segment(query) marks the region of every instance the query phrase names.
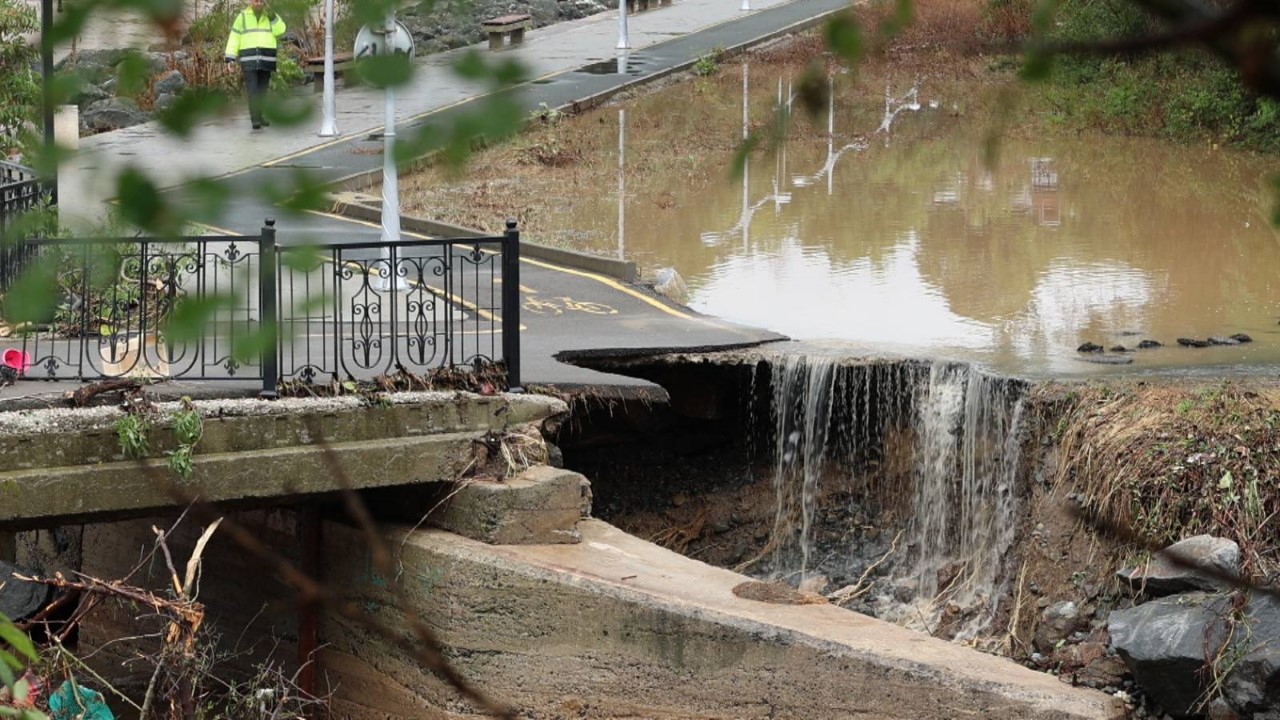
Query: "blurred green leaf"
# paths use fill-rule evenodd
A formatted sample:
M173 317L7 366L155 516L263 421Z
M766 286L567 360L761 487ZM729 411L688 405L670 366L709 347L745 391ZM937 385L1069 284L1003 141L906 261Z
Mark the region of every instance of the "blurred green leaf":
M825 25L825 31L827 46L843 59L852 64L856 63L861 59L864 49L864 44L861 28L850 14L846 13L833 18Z
M179 137L189 137L196 124L209 117L217 115L225 110L229 105L229 98L221 90L194 87L189 88L180 94L170 107L159 113L158 119L162 126Z
M294 168L291 173L290 181L285 188L285 196L280 199L277 204L289 210L295 211L318 210L325 208L328 204L329 183L322 178L308 172L302 168Z
M484 80L490 75L486 60L478 50L472 48L464 51L458 59L453 62L452 67L455 74L464 79L473 80Z
M268 95L264 102L263 108L264 116L270 121L278 125L287 127L300 125L312 117L313 109L313 103L304 97L290 94L291 95Z
M308 273L320 268L326 260L326 253L319 248L312 245L291 245L286 249L282 248L278 255L282 267L301 273Z
M232 186L224 181L208 178L200 178L189 183L183 187L184 199L188 202L192 219L212 223L219 223L233 196Z
M500 87L514 86L525 82L528 78L526 66L522 63L513 59L510 59L497 63L493 69L492 76L496 84Z
M1045 80L1051 75L1053 67L1053 56L1048 52L1034 48L1026 54L1020 73L1022 79L1029 82L1036 82Z
M401 54L385 55L368 57L357 61L355 69L361 79L368 84L376 88L395 87L407 83L412 76L412 66L407 55Z
M738 147L735 151L731 165L731 180L738 180L742 178L747 161L751 152L752 152L760 145L760 135L756 132L752 132Z
M94 8L94 3L81 3L73 2L64 4L60 11L55 17L49 35L50 42L55 46L71 41L81 34Z
M28 661L36 660L38 656L34 646L27 634L17 628L7 617L0 615L0 640L7 642L20 657Z
M143 230L155 232L162 230L167 225L168 211L166 204L161 198L157 186L143 173L133 166L122 170L117 178L117 199L119 203L121 218Z
M253 331L235 337L232 344L232 356L242 363L248 364L257 363L264 353L275 346L277 327L275 323L262 323Z
M1031 27L1034 37L1045 37L1052 31L1060 0L1038 0L1032 8L1031 21Z
M117 95L133 97L141 93L146 89L151 69L149 61L139 52L131 50L117 66L116 70L118 84L116 89Z
M894 14L882 22L880 26L880 33L886 39L895 37L900 34L911 25L914 18L914 6L912 0L896 0Z
M0 687L11 688L16 680L14 673L15 670L19 670L24 666L19 660L6 650L0 649Z
M80 93L82 89L89 84L80 72L59 72L54 75L49 84L50 102L55 106L67 104Z
M53 252L42 255L37 261L30 263L20 276L10 286L3 299L3 315L9 323L16 324L25 322L36 323L44 323L52 320L57 293L56 279L57 259Z
M178 300L170 314L164 330L165 338L176 343L193 342L200 339L205 329L220 310L235 308L235 298L225 293L202 297L183 297Z
M1267 179L1271 189L1272 210L1271 221L1273 226L1280 227L1280 175L1272 175Z

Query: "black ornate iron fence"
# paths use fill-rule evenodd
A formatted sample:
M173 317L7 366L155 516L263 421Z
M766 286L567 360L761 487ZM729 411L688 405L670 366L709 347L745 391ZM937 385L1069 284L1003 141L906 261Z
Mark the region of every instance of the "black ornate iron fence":
M38 208L44 203L44 189L33 170L10 162L0 161L0 289L7 288L21 272L30 256L28 248L18 242L19 238L9 238L14 220L21 215Z
M12 337L0 339L0 354L25 379L75 379L85 381L116 377L177 378L196 380L262 379L262 395L274 395L281 379L308 383L365 379L397 372L426 373L439 368L473 368L504 363L509 388L518 389L520 381L519 324L519 234L513 221L502 236L307 246L277 246L273 221L269 220L258 237L196 236L173 241L139 238L29 241L23 249L46 267L56 268L60 298L49 322L20 328Z

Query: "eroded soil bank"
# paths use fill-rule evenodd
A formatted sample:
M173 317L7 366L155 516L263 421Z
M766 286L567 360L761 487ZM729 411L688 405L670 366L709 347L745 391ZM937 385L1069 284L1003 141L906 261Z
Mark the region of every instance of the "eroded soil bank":
M999 574L986 592L996 594L993 603L977 608L965 603L959 581L971 571L958 562L937 569L936 594L912 598L919 587L902 579L920 551L912 545L913 495L920 459L901 449L920 429L911 419L844 463L828 463L812 485L815 501L809 574L788 573L786 529L798 521L777 478L791 448L788 439L775 437L775 421L761 392L770 371L759 355L739 354L614 362L609 369L659 382L671 393L671 402L580 400L559 441L567 465L592 479L595 515L633 534L700 560L770 581L750 591L778 603L830 602L1011 658L1068 682L1130 696L1137 717L1160 717L1164 710L1147 698L1111 645L1106 622L1113 611L1142 604L1150 597L1117 578L1116 571L1138 565L1173 541L1204 533L1238 542L1244 578L1267 586L1280 579L1280 542L1273 524L1280 505L1280 386L1274 380L1117 379L1084 383L1048 382L1025 386L1014 494L1011 543L1000 549ZM876 370L872 378L903 372L907 364ZM1071 603L1070 619L1059 615ZM847 439L827 437L830 446Z

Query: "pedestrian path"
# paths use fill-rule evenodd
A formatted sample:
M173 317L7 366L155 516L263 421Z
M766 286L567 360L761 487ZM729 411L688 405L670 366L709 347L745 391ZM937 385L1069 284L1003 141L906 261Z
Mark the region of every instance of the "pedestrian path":
M243 187L259 187L301 167L328 183L382 168L381 154L355 150L369 147L369 135L382 130L386 111L382 91L355 87L337 91L339 138L320 138L318 111L313 130L274 128L251 133L245 111L204 123L187 139L172 138L153 123L83 139L81 152L60 174L60 203L71 222L101 218L112 193L109 179L126 166L140 168L177 198L181 185L197 178L214 178ZM512 95L525 111L588 104L626 87L685 68L706 54L748 46L813 24L847 7L847 0L751 0L751 11L741 10L741 0L676 0L675 4L629 17L630 51L618 51L618 18L615 11L532 31L521 46L491 54L520 60L536 80L514 90ZM556 360L561 355L710 350L754 345L784 338L776 333L704 317L614 278L526 257L521 262L521 348L524 384L642 386L645 382L580 368ZM446 123L486 91L452 74L448 67L466 48L419 59L413 83L397 92L397 135L409 134L426 123ZM287 216L261 196L240 195L218 229L229 234L255 235L266 217L276 217L279 243L372 241L380 237L379 225L321 213Z

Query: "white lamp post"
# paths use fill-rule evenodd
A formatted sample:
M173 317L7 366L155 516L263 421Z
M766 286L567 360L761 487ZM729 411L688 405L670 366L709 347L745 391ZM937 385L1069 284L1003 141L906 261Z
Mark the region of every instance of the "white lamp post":
M629 41L627 30L627 6L628 0L618 0L619 4L618 39L616 49L623 50L631 48Z
M334 66L333 33L334 17L334 0L325 0L325 51L323 89L323 113L322 126L319 132L320 137L331 137L339 134L336 123L336 112Z
M625 109L620 108L618 118L619 127L618 142L618 260L625 260L625 172L624 168L625 162Z

